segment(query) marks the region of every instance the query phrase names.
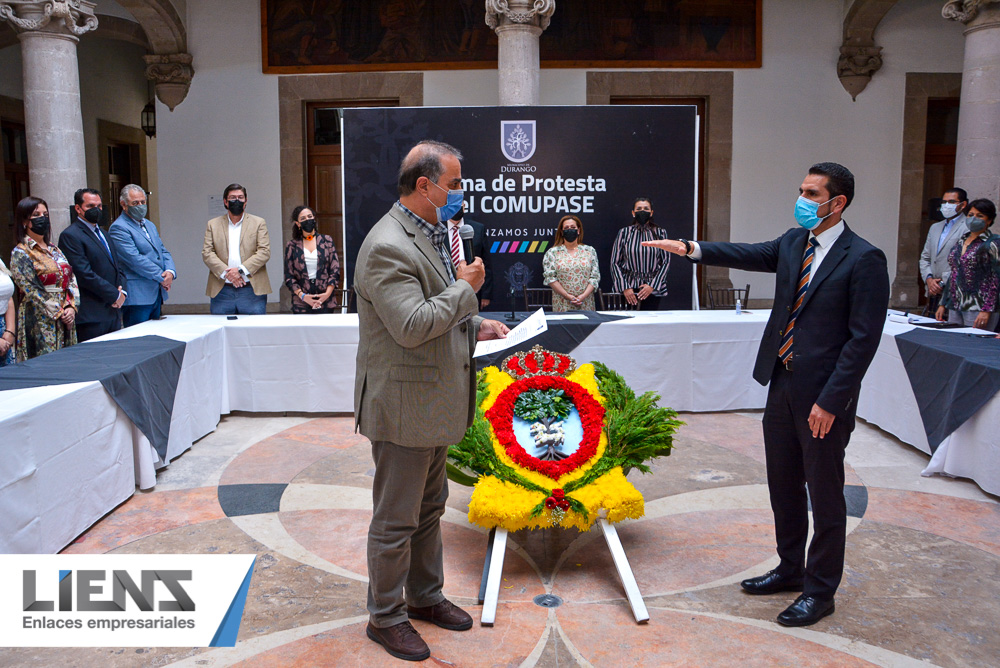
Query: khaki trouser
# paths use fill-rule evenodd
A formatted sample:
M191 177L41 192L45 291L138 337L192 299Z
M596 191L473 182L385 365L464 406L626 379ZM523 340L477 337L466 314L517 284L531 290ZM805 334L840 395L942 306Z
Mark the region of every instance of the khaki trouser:
M407 621L407 604L417 607L429 607L443 601L443 553L440 522L448 495L446 471L447 447L407 447L384 441L377 441L371 446L375 469L373 491L373 514L368 536L367 551L369 582L367 606L373 626L383 628Z

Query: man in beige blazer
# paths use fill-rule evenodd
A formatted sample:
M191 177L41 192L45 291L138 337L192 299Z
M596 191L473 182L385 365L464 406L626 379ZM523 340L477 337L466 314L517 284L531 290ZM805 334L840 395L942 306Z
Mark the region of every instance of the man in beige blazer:
M224 190L224 204L228 214L208 220L202 253L204 262L209 269L206 294L211 298L210 310L211 314L265 314L267 295L272 292L266 268L270 253L269 238L265 219L246 213L247 191L241 184L233 183Z
M454 267L448 247L446 222L462 204L460 152L444 143L424 141L414 147L402 161L398 185L400 199L372 229L359 250L354 276L360 327L355 394L356 427L371 440L375 471L373 487L373 514L368 537L369 588L367 606L371 616L365 634L399 659L424 660L431 652L407 618L423 619L450 630L466 630L473 619L443 596L443 555L440 522L448 495L446 461L448 446L459 442L474 418L475 368L472 357L475 341L504 337L509 329L500 322L478 318L476 293L483 285L485 273L481 257Z

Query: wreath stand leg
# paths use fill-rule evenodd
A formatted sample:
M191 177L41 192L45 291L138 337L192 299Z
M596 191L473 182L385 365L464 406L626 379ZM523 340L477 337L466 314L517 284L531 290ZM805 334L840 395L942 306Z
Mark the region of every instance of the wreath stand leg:
M649 615L643 600L633 573L614 525L602 518L598 520L624 588L628 600L637 623L646 623L649 619Z
M479 602L483 604L481 626L493 626L494 624L508 533L506 529L497 527L490 531L479 595Z

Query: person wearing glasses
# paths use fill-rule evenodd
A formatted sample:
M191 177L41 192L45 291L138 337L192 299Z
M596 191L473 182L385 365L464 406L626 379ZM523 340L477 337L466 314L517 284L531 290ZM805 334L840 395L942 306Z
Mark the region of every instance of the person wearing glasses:
M270 254L270 244L266 222L263 218L247 213L247 189L237 183L232 183L224 191L225 214L208 221L202 253L203 260L209 270L206 293L211 299L210 310L211 314L265 314L267 296L272 291L266 267Z

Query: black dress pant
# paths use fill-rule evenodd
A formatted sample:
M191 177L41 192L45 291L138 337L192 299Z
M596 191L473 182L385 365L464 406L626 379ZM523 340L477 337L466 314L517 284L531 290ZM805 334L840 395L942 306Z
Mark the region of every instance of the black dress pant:
M846 504L844 496L844 453L854 425L854 419L835 418L830 431L823 439L814 438L808 424L808 417L816 397L796 387L794 374L808 372L803 370L787 371L779 362L771 379L763 421L768 487L774 519L780 574L792 576L804 575L804 594L826 601L833 597L842 579L846 538ZM814 534L806 553L809 500L812 506Z
M121 329L122 323L120 315L117 319L83 323L77 322L76 326L78 342L84 342Z

